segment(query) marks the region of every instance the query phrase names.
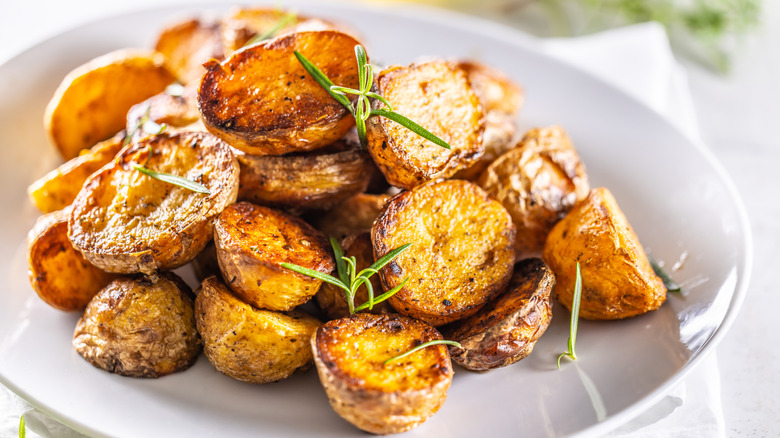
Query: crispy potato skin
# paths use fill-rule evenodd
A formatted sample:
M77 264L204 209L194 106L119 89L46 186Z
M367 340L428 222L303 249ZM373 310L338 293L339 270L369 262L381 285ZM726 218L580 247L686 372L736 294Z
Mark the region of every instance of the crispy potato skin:
M150 134L144 132L140 123L143 117L148 113L148 119L159 124L165 124L169 128L182 128L189 127L196 123L200 122L200 115L197 105L197 89L192 86L183 87L183 93L179 96L174 96L164 92L151 97L143 102L135 105L128 111L127 117L126 132L133 137L133 141L137 141Z
M315 296L317 303L328 319L336 319L349 316L349 309L344 290L325 282ZM354 256L356 260L356 272L359 272L375 263L370 233L366 232L350 235L342 240L341 245L346 257ZM373 306L371 310L365 308L362 312L378 314L395 312L386 300ZM362 285L357 291L354 302L356 307L368 301L368 290ZM375 275L370 278L375 297L384 293L379 275ZM337 271L331 274L338 277Z
M442 332L447 339L460 342L463 349L451 345L450 350L453 361L470 370L484 371L512 364L528 356L532 351L535 344L550 324L552 317L552 290L555 284L555 276L540 258L522 260L517 264L508 289L501 295L495 298L474 315L444 328Z
M180 278L171 273L162 273L155 284L141 276L117 278L103 289L91 300L75 329L73 345L77 352L93 365L109 372L131 377L158 377L187 369L196 361L201 347L200 337L196 329L191 290Z
M555 226L548 236L544 251L544 260L556 274L557 280L555 291L558 301L571 310L576 274L576 261L581 264L582 291L579 316L586 319L620 319L635 316L659 308L666 299L666 290L661 279L655 274L637 237L611 193L605 188L593 189L585 200L573 208L566 217Z
M236 199L238 184L238 164L227 145L208 133L182 133L173 135L163 134L147 138L125 149L115 161L90 177L74 201L68 225L70 242L92 263L109 272L155 274L156 270L172 269L188 262L200 252L212 237L213 222L219 213ZM130 167L132 163L141 163L151 170L170 173L200 182L210 190L211 194L202 194L146 176Z
M208 22L198 19L189 19L168 26L161 32L155 44L155 50L163 54L165 58L165 65L175 75L177 80L183 84L197 84L206 71L203 64L211 59L222 60L225 55L225 49L222 44L220 23Z
M380 271L385 290L391 290L409 276L409 281L403 289L389 299L391 305L400 313L414 317L435 326L446 324L473 314L491 298L504 289L510 280L515 259L513 245L515 237L515 228L507 211L475 184L460 180L446 180L426 184L401 193L388 202L372 227L372 239L376 260L407 242L413 245Z
M359 43L349 35L336 31L327 30L288 34L236 51L222 63L210 62L206 64L207 72L200 84L198 102L204 123L208 130L228 142L231 146L253 155L279 155L316 149L332 143L342 137L354 124L354 117L307 73L294 55L297 50L318 67L336 84L354 88L358 86L357 69L353 47Z
M35 225L28 235L28 274L32 287L43 301L57 309L65 311L76 311L85 308L92 297L112 280L114 276L102 271L91 264L77 251L73 248L67 236L68 209L39 216Z
M377 88L380 94L390 102L395 111L413 120L450 144L453 149L447 150L421 137L404 127L383 117L370 117L367 122L368 149L377 165L391 185L403 188L411 188L433 179L450 177L459 170L469 167L484 153L483 138L485 119L480 103L472 88L465 71L453 63L437 60L405 67L397 66L382 70L377 79ZM378 108L384 106L377 100L373 104Z
M251 383L268 383L284 379L296 372L309 369L312 358L309 340L321 324L319 320L301 311L294 311L287 313L256 309L235 297L224 283L216 277L210 277L203 282L195 302L195 311L198 330L203 339L204 352L210 363L221 373L238 380Z
M418 351L407 357L384 366L384 361L407 351L422 343L442 338L433 327L414 319L398 315L357 314L351 317L330 321L319 328L311 341L315 364L332 408L343 418L360 429L375 434L400 433L421 424L437 411L446 399L446 393L451 383L453 372L447 348L442 345L435 345Z
M121 149L125 135L124 131L109 139L98 143L89 150L59 166L36 181L28 187L28 194L32 203L43 213L49 213L63 209L71 205L76 196L89 176L113 160Z
M336 206L323 215L319 215L314 221L315 227L321 231L327 236L332 236L338 239L342 239L348 235L353 234L370 231L374 221L382 210L387 201L390 197L383 194L371 194L361 193L347 199Z
M284 212L243 202L227 207L215 222L214 238L220 270L229 287L244 301L258 308L287 311L307 301L316 294L321 285L321 280L294 272L280 265L287 262L328 274L336 267L329 249L328 240L318 231L303 221Z
M366 190L371 176L372 165L370 156L367 152L356 147L343 147L333 151L330 147L307 153L279 156L263 156L243 155L238 157L240 172L239 199L257 204L286 210L295 213L299 213L309 210L326 210L350 197Z
M48 105L44 117L45 128L52 142L66 160L76 157L80 151L110 137L124 128L126 112L135 104L163 91L174 79L171 73L164 67L163 56L157 52L127 49L110 53L94 59L70 72L62 81Z
M517 228L515 247L518 259L541 255L547 235L554 225L565 216L572 207L587 196L590 188L585 168L571 142L562 128L555 126L530 130L515 148L508 151L491 164L481 175L478 184L509 211Z

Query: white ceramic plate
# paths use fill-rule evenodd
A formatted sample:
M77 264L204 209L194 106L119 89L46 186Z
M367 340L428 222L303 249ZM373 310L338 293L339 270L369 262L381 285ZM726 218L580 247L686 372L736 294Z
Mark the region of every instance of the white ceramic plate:
M561 124L568 130L586 163L593 186L609 186L646 247L656 259L673 262L686 250L690 257L675 278L686 287L686 294L671 294L661 310L629 320L614 322L581 322L577 346L579 360L556 370L555 357L566 348L569 314L557 306L554 321L530 357L512 366L481 375L458 368L447 401L437 415L408 435L445 437L594 435L612 429L652 405L724 336L745 294L750 269L751 243L745 214L730 182L707 150L692 143L659 116L610 86L539 53L527 38L492 23L426 9L408 8L378 9L351 5L304 4L289 2L304 13L342 19L362 33L371 56L382 63L407 63L422 55L474 57L501 69L523 85L528 95L522 117L523 126ZM26 275L25 236L38 214L26 199L25 186L55 166L58 159L45 137L41 121L44 107L62 77L71 69L96 56L117 48L133 46L149 47L162 24L197 10L166 9L137 13L83 26L37 45L0 67L0 181L4 188L0 193L0 265L6 268L0 300L0 381L35 405L74 428L90 435L135 436L332 436L364 436L333 413L313 371L277 384L257 386L239 383L216 373L203 357L188 371L156 380L124 378L95 369L71 349L71 336L78 315L58 312L41 302L30 288Z

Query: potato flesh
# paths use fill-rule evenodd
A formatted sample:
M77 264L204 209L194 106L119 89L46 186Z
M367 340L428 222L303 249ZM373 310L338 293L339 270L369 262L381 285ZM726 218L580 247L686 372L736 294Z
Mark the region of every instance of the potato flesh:
M372 226L387 201L390 197L383 194L371 194L361 193L345 200L323 215L319 215L314 220L315 226L327 236L341 239L350 234L354 234L364 232L370 232Z
M295 372L308 367L312 358L309 340L321 324L318 319L299 311L285 313L256 309L235 297L223 282L216 277L210 277L204 281L195 302L198 330L203 338L204 352L209 361L219 372L235 379L251 383L269 383L287 378Z
M321 284L321 280L300 274L282 267L282 263L294 264L328 274L334 269L335 264L330 254L328 241L322 234L301 220L280 211L244 202L240 202L225 209L215 224L215 241L219 263L222 274L230 288L244 301L258 308L287 311L307 301L315 295Z
M190 19L172 25L164 29L160 34L155 44L155 50L163 54L165 58L165 65L175 75L177 80L183 84L197 84L205 72L203 64L211 59L223 59L225 52L221 39L220 24L203 21L199 19Z
M370 153L390 184L404 188L411 188L432 179L449 177L460 169L467 168L483 154L482 136L485 125L483 112L463 70L452 64L442 61L433 61L423 64L415 64L408 67L392 67L382 71L377 79L378 92L389 101L395 111L414 121L450 144L450 151L423 138L397 123L383 117L373 117L368 120L368 147Z
M575 280L576 262L581 264L582 291L579 316L586 319L620 319L635 316L659 308L666 299L666 289L661 279L655 274L637 237L611 193L605 188L593 189L585 200L573 208L565 218L556 224L548 236L544 251L544 259L556 274L557 280L555 291L558 301L571 310Z
M508 284L515 260L513 247L515 228L507 211L477 186L466 181L448 180L424 185L398 195L390 200L372 228L372 239L377 259L403 244L412 243L411 247L380 271L385 289L388 290L400 284L406 277L411 278L406 286L390 299L390 304L399 312L422 320L436 326L469 316Z

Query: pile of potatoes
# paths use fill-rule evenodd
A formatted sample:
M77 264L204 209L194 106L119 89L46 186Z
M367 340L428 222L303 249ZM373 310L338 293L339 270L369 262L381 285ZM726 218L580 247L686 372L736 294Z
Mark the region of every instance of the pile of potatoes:
M367 122L367 148L356 141L353 116L308 75L293 54L300 51L338 85L358 88L354 47L360 42L352 30L331 22L272 9L235 9L216 23L195 19L171 25L160 34L154 50L120 50L91 61L67 75L45 112L46 131L66 162L29 186L30 199L44 213L28 235L31 286L45 302L60 310L83 312L74 333L73 347L95 367L130 377L157 377L189 368L202 352L218 372L249 383L275 382L315 365L334 411L357 427L376 434L403 432L422 423L441 407L453 377L452 361L467 369L485 371L515 363L530 354L551 321L553 295L571 309L575 264L582 265L582 318L619 319L654 310L664 302L666 290L650 266L635 234L607 189L590 189L584 166L566 133L556 126L533 129L519 138L514 122L523 102L523 90L502 73L473 61L434 59L380 70L373 87L400 112L448 142L452 149L441 148L387 119L373 115ZM344 293L335 286L281 267L286 262L338 277L329 237L339 239L347 257L355 257L358 272L400 245L412 244L370 280L377 294L407 282L396 295L366 311L350 316ZM137 172L138 165L198 182L208 193L200 193ZM434 345L386 365L385 361L430 340L457 340L462 347ZM194 293L172 270L191 263L201 283ZM286 23L269 40L249 42L282 23ZM368 300L364 286L357 294L356 306Z

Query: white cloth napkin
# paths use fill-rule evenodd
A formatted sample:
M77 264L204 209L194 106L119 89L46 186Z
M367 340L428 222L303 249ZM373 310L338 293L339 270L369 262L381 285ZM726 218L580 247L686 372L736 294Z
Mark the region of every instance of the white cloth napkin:
M665 31L660 25L649 23L634 25L580 38L540 40L541 47L552 55L581 68L617 86L668 118L691 138L698 139L699 132L685 72L676 62L671 52ZM725 433L720 390L720 376L715 354L711 352L687 378L670 391L653 407L611 433L610 437L630 436L635 437L724 437ZM24 413L27 423L27 437L83 438L81 434L67 428L30 405L4 387L0 386L0 438L18 437L19 417Z

